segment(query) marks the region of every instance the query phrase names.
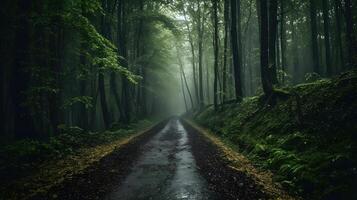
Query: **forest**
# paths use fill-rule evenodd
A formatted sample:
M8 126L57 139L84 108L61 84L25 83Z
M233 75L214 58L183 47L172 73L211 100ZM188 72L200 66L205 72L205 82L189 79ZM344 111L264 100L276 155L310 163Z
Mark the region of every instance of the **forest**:
M357 2L350 0L35 0L0 0L0 95L0 199L248 199L357 199L357 192L353 189L357 182L357 124Z

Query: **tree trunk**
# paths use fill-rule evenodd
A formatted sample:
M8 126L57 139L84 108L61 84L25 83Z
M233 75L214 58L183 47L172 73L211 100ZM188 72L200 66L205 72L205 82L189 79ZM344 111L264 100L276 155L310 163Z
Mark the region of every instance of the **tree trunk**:
M26 137L32 137L36 135L36 133L30 111L30 107L23 105L23 102L26 102L26 97L24 93L28 88L30 80L30 74L25 72L29 66L28 65L29 57L29 53L30 25L28 20L29 14L30 16L31 1L23 0L18 1L18 12L17 27L15 35L15 48L14 65L10 84L11 100L13 102L14 110L14 135L19 138Z
M127 58L126 39L125 41L126 36L126 32L125 27L126 22L125 15L126 17L125 8L125 0L119 0L118 7L117 17L118 19L118 26L117 24L118 30L117 38L119 47L118 54L123 58L119 60L119 64L124 67L126 68L128 67ZM128 81L124 75L122 78L122 96L123 112L121 118L121 120L125 123L126 123L130 122L131 114L131 106L129 92L129 85Z
M284 5L285 0L282 0L280 1L281 5L281 9L280 22L281 20L280 29L280 34L281 54L281 68L282 72L281 79L283 85L285 81L285 77L284 74L286 70L287 61L286 56L286 39L285 22L285 3Z
M269 68L271 79L273 84L277 84L278 83L277 76L276 57L276 45L277 25L277 8L278 8L277 4L277 0L270 0L269 7Z
M224 0L224 29L225 27L224 34L224 55L223 60L222 81L223 89L222 93L223 102L226 102L227 98L227 64L228 44L228 38L229 20L229 0Z
M195 57L196 57L195 53L194 42L192 36L191 30L187 18L185 9L183 9L183 11L185 19L185 23L187 28L188 33L189 45L190 43L192 57L191 61L193 73L193 78L194 92L196 99L198 106L199 104L199 95L197 81L196 74L196 70Z
M199 58L198 62L199 66L198 65L199 84L199 105L200 109L202 109L204 105L203 82L203 63L202 59L203 53L203 43L204 25L204 19L202 13L202 9L200 5L200 3L202 2L198 1L198 54Z
M218 109L218 69L218 62L219 64L218 58L219 54L218 37L218 0L212 0L213 6L214 24L214 108L217 109Z
M345 63L344 62L344 58L341 35L342 31L341 22L341 10L342 6L341 4L341 0L335 0L334 3L335 16L336 26L336 43L338 55L337 53L336 57L337 55L337 60L340 62L337 62L336 71L337 72L342 69Z
M103 71L99 71L98 78L98 88L100 97L100 101L101 105L103 119L105 128L107 129L111 126L110 125L111 122L109 113L106 99L105 82L104 72ZM101 18L101 31L104 37L108 38L107 35L108 34L106 20L106 16L103 15ZM103 9L106 9L106 6L104 1L102 1Z
M329 17L329 9L328 0L322 0L323 4L323 12L324 26L325 48L326 64L326 68L327 76L331 76L332 74L331 57L330 53L331 49L330 44L330 33L329 26L330 22Z
M194 108L194 103L191 91L190 90L187 80L186 75L182 66L181 64L181 72L184 79L185 84L187 91L188 92L191 104L191 109Z
M183 97L186 111L187 113L189 109L188 108L186 97L184 86L183 77L182 73L180 73L181 87Z
M98 86L100 98L102 112L104 123L105 128L108 129L110 126L110 120L109 113L106 100L106 96L104 80L104 74L101 72L99 72L98 77Z
M348 56L347 59L348 63L347 64L349 69L357 66L355 62L354 57L356 57L356 53L355 50L356 46L354 45L357 45L354 40L353 29L352 9L352 7L351 0L345 0L345 10L346 28L346 36L347 42L346 40L347 46L347 50L348 48L347 55Z
M231 40L232 46L233 62L234 74L235 86L235 90L236 100L239 101L241 100L243 96L241 78L241 70L239 54L238 38L237 27L237 1L240 1L238 0L231 0Z
M293 63L293 79L294 83L298 83L299 79L298 72L299 62L298 45L297 30L298 30L294 24L293 23L291 27L292 31L292 45ZM294 21L293 19L292 21Z
M268 70L269 64L269 34L268 25L269 27L268 18L268 9L267 0L260 0L260 14L261 12L260 21L260 46L261 74L261 78L263 89L264 92L266 96L270 96L272 93L273 88L272 85L272 81L270 80L269 69Z
M116 78L117 74L115 72L111 72L110 77L110 86L111 92L114 98L116 106L117 107L119 116L120 116L121 112L121 104L120 97L119 92L118 94L119 89L117 85L117 76Z
M318 50L317 31L316 10L316 0L310 0L310 17L311 35L312 52L313 68L313 72L318 73L320 73L319 54Z

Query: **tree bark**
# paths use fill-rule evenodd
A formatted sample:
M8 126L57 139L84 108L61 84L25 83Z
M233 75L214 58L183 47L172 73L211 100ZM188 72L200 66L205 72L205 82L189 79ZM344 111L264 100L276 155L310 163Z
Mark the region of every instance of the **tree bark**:
M188 108L186 97L184 86L183 80L183 76L181 72L180 75L181 85L181 89L184 101L186 111L187 113L189 109Z
M100 95L100 99L102 111L104 123L105 128L108 129L110 126L110 120L109 113L106 100L106 96L104 80L104 74L101 72L99 72L98 77L98 87Z
M26 71L28 67L29 51L30 46L29 42L30 36L30 25L28 20L29 14L30 16L31 1L23 0L18 1L18 14L17 27L15 35L15 46L14 65L10 84L11 100L13 102L14 110L14 133L15 137L19 138L28 137L34 137L36 133L31 115L30 108L22 104L27 100L24 93L28 88L30 80L30 75Z
M313 72L318 73L320 73L319 54L318 50L317 31L316 10L316 0L310 0L310 18L311 36L312 52L313 68Z
M270 80L269 69L268 70L269 64L269 34L268 25L269 27L268 18L268 9L267 0L260 0L260 14L261 12L260 19L260 46L261 74L261 78L263 89L264 92L266 96L270 96L271 95L273 90L272 81Z
M239 101L242 99L243 95L241 79L241 68L239 54L239 46L237 27L237 1L240 1L238 0L231 0L231 40L232 46L233 62L234 74L235 86L235 90L236 100Z
M353 67L357 67L354 57L357 57L356 54L355 49L357 44L356 43L354 40L353 29L352 8L351 0L345 0L345 10L346 28L346 36L347 50L348 48L347 55L348 56L347 59L348 63L347 64L349 69Z
M202 58L203 54L203 43L204 25L204 20L202 12L202 9L200 5L200 0L198 0L198 54L199 58L198 62L199 66L198 65L199 84L199 105L200 109L202 109L204 105L203 82L203 62Z
M224 0L224 29L225 27L224 34L224 55L223 60L222 81L223 82L222 85L223 89L222 93L223 102L226 102L227 98L227 64L228 44L228 38L229 20L229 0Z
M183 9L185 19L185 23L187 28L188 33L188 37L191 49L192 58L191 61L193 73L193 78L194 92L198 106L199 104L199 95L197 81L196 74L196 70L195 57L196 59L194 44L191 31L187 18L185 9Z
M278 4L277 0L270 0L269 7L269 68L271 79L273 84L277 84L278 82L277 76L276 57L276 45L277 25L277 7L278 9L277 2Z
M280 20L281 22L280 27L280 36L281 54L281 66L282 74L281 81L283 85L285 81L285 77L284 74L286 70L287 61L286 56L286 41L285 18L285 3L284 5L285 0L282 0L280 1L281 5L281 9Z
M128 67L127 58L126 39L125 41L126 35L126 31L125 26L126 22L125 15L126 17L125 8L125 0L119 0L118 5L118 9L117 13L118 23L117 27L118 29L118 33L117 37L119 50L118 54L123 58L119 60L119 64L124 67L126 68ZM131 106L129 92L129 84L127 79L124 75L122 78L122 106L123 110L122 114L121 119L124 123L126 123L130 122L131 114Z
M330 41L330 33L329 26L330 22L329 17L329 4L328 0L322 0L323 4L323 10L324 28L325 51L326 63L326 70L327 76L331 76L332 74L331 55L330 50L331 52Z
M218 0L212 0L213 7L214 23L214 108L217 109L218 109L218 68L218 62L219 64L218 58L219 54L218 37Z
M337 58L336 60L338 60L336 68L336 72L344 68L344 58L341 35L342 31L341 22L341 10L342 6L341 4L341 0L334 0L335 22L336 20L336 43L338 54L336 54Z

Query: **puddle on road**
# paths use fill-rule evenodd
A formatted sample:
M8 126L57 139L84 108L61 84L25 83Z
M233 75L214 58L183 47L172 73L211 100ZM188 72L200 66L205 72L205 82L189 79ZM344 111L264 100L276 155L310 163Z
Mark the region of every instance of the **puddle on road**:
M146 144L142 148L142 154L134 165L131 172L122 183L118 184L121 185L106 197L107 200L168 200L209 200L214 199L212 194L207 188L207 184L198 172L188 141L187 133L179 120L173 119L158 133Z

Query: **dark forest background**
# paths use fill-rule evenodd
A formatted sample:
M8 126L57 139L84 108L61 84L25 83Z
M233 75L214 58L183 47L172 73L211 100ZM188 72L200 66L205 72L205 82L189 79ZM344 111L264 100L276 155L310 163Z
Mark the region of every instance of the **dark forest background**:
M214 104L216 108L221 104L264 92L268 96L275 95L276 89L329 77L354 68L356 64L356 37L357 7L356 2L349 0L216 0L209 1L201 0L188 1L182 0L42 0L35 1L24 0L4 0L0 3L1 109L1 138L8 140L27 137L44 138L59 134L60 126L78 126L85 130L101 130L124 124L161 113L170 113L171 108L168 99L177 97L171 94L179 93L186 110L201 110L205 105Z

